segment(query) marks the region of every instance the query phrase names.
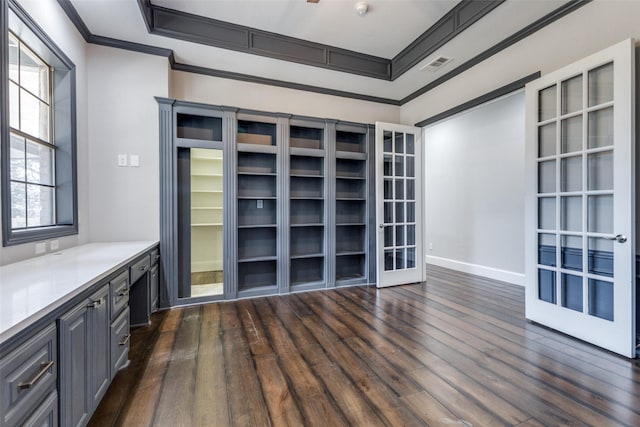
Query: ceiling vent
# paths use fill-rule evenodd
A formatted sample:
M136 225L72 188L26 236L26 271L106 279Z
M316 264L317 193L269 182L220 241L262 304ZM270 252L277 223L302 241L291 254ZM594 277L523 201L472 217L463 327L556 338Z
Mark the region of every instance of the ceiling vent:
M452 60L453 58L446 57L442 56L436 58L419 69L422 71L424 70L428 71L433 72L437 71Z

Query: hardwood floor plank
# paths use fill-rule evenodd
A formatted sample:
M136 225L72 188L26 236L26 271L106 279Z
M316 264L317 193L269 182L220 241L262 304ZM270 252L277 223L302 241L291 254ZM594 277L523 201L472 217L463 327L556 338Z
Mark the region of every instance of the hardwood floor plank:
M262 391L266 401L271 423L276 426L290 426L295 427L304 425L303 417L289 388L284 375L282 372L274 355L255 357L257 375L261 385Z
M221 312L219 304L208 304L203 306L196 370L193 412L193 425L202 426L208 425L225 426L230 426L229 407L227 397L227 391L223 345L221 338Z
M195 385L196 362L201 322L201 307L189 307L184 309L180 326L176 333L175 341L172 350L168 368L163 381L161 392L154 419L153 424L160 426L174 426L191 420ZM177 400L176 396L181 396Z

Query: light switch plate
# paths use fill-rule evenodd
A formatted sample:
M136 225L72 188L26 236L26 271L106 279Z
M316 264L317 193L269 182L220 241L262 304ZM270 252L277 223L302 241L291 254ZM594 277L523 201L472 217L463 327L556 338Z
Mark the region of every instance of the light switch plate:
M262 209L263 207L263 200L257 200L257 209Z
M131 154L129 157L129 165L132 167L139 167L139 155L135 154Z
M119 167L126 167L127 165L127 155L125 154L118 154L117 161L119 163L117 163Z

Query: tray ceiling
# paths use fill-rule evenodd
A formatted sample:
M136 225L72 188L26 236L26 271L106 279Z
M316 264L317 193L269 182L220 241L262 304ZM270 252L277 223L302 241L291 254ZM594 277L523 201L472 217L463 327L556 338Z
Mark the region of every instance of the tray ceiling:
M438 30L451 11L466 5L469 0L369 0L370 10L364 17L357 16L354 8L356 1L338 0L322 0L316 4L300 0L150 0L58 0L73 7L92 35L171 50L178 67L189 68L245 80L270 79L281 85L306 85L328 90L381 98L398 103L447 74L530 25L564 6L581 2L561 0L509 0L495 3L490 11L476 21L452 35L424 58L414 56L412 62L401 64L403 50L426 32ZM387 78L367 76L281 55L264 54L265 48L260 51L248 51L206 41L209 29L217 25L234 29L246 29L249 36L256 34L274 45L296 41L305 49L322 45L329 54L343 50L353 56L350 60L358 65L359 57L389 62L389 74ZM167 21L170 31L149 31L142 11L154 8L170 17L195 19L207 24L197 38L190 33L197 31L197 25L182 26L177 33L170 26L173 21ZM440 56L454 59L435 72L420 69ZM422 52L426 43L409 50L408 55ZM400 76L393 75L392 66L399 68L403 65ZM461 13L455 15L455 24L467 18ZM158 18L150 24L162 24ZM469 10L478 9L476 2Z

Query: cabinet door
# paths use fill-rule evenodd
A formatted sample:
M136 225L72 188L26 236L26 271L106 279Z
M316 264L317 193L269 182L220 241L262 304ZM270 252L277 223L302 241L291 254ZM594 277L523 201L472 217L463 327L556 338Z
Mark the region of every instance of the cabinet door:
M87 353L89 337L89 328L87 303L85 301L59 319L60 373L60 424L64 426L75 426L84 425L88 422L91 410L88 397L87 382L88 367L89 359Z
M108 286L104 286L97 292L91 296L88 306L89 313L90 341L89 340L88 354L90 363L89 368L89 387L90 393L89 397L92 410L95 407L105 393L110 383L110 323L109 300L109 290Z

